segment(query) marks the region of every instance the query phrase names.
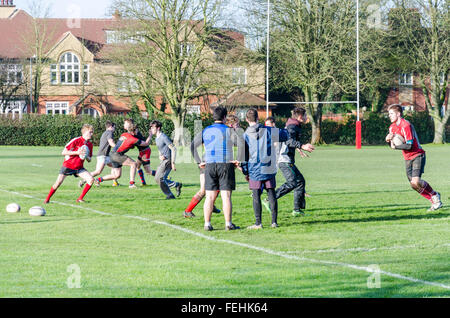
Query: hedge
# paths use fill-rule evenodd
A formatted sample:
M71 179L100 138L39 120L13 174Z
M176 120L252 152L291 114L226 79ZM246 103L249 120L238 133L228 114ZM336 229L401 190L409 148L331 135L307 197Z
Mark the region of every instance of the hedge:
M0 145L54 146L63 146L71 139L80 135L80 128L85 122L94 126L94 135L93 139L94 145L98 145L106 120L114 122L118 128L123 127L124 116L110 115L95 118L85 115L76 117L63 115L47 115L25 114L22 119L0 116ZM355 116L347 116L343 122L337 122L325 119L322 124L322 139L327 144L351 145L355 143L355 132L356 120ZM390 124L389 120L386 116L375 113L371 113L364 117L362 125L362 143L366 145L374 145L383 144ZM404 116L414 125L422 144L432 142L434 134L433 121L425 112L418 112ZM185 125L192 137L194 132L194 120L201 120L204 128L213 122L210 114L200 116L187 116ZM149 128L150 123L154 118L145 119L137 114L133 118L142 132L146 135ZM158 118L163 124L163 130L167 135L171 136L174 130L174 125L170 119ZM305 144L311 140L311 126L309 123L304 126L302 140ZM284 127L285 119L277 118L277 127ZM450 125L447 125L446 130L447 143L450 141ZM120 135L123 129L116 129L115 138ZM247 124L243 122L241 127L245 128Z

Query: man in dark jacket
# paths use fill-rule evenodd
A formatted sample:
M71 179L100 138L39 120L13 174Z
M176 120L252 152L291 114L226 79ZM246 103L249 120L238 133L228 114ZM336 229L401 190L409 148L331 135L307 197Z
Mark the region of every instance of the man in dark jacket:
M286 130L264 126L258 123L258 114L257 110L253 108L247 111L246 120L249 125L244 134L245 146L245 161L241 164L243 172L249 182L249 187L252 192L254 213L256 221L254 225L247 227L250 229L262 229L261 216L262 212L261 203L261 198L262 190L265 188L268 194L269 204L272 215L272 228L278 227L277 222L277 213L278 209L275 191L276 184L275 177L277 172L276 159L277 161L275 143L288 141L288 134Z
M306 109L299 107L292 110L292 117L287 120L286 127L289 134L289 138L281 147L278 162L279 169L281 170L286 180L286 182L276 190L276 198L279 199L293 190L294 192L294 209L292 213L293 216L300 216L305 215L303 211L306 207L305 194L305 180L303 176L295 165L295 158L296 148L304 151L311 152L315 150L314 146L310 144L301 144L301 124L306 123L307 119Z

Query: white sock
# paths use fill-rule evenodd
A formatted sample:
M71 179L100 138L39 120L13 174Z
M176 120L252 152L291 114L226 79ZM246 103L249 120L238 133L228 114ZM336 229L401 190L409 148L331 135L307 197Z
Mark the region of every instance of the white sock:
M230 222L226 222L226 226L231 226L232 224L231 220Z
M211 226L211 223L209 222L205 222L205 225L203 226Z

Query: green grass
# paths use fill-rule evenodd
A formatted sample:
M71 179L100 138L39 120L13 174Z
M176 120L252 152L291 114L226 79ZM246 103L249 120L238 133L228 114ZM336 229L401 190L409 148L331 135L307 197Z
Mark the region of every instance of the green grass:
M319 147L308 159L297 159L297 165L306 178L308 191L306 217L291 217L293 195L289 195L279 200L279 229L270 229L270 213L263 211L263 230L253 231L244 228L254 222L251 195L243 177L237 172L237 191L233 193L233 222L244 229L236 231L225 232L223 215L213 215L214 232L203 232L202 203L194 211L198 217L194 219L183 219L182 212L199 188L198 170L194 164L179 164L170 177L184 183L180 199L166 201L151 177L145 176L150 186L131 190L127 188L128 170L124 171L120 187L114 188L108 183L93 189L86 196L87 204L80 206L74 203L80 192L75 178L69 177L52 198L54 202L46 206L47 215L43 217L30 217L27 212L31 206L41 205L62 164L59 147L0 147L0 297L450 297L450 289L381 274L381 288L367 288L367 282L371 273L347 267L343 264L362 266L377 265L384 271L446 286L450 286L450 190L450 146L425 146L427 161L424 177L442 196L445 207L433 213L425 212L430 203L408 187L401 153L385 147L365 147L361 150L334 146ZM70 264L77 264L81 271L81 288L68 288L67 280L73 274L67 270ZM17 214L6 213L4 207L11 202L18 202L23 210ZM156 152L153 148L152 168L157 164ZM281 172L277 177L278 186L284 182ZM85 167L94 171L95 159ZM107 212L113 215L99 215L95 211ZM145 219L134 219L127 216L137 216ZM131 156L136 157L137 151L131 151ZM214 238L208 239L195 233ZM31 196L24 197L14 192Z

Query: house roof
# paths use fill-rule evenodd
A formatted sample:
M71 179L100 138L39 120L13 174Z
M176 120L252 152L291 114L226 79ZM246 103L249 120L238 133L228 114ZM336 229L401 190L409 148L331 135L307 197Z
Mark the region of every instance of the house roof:
M100 59L107 55L106 53L115 47L115 45L107 44L106 30L114 30L119 28L125 24L131 24L132 20L126 20L116 17L105 19L87 19L85 18L77 20L56 18L34 18L23 10L17 9L7 18L0 18L0 58L18 59L29 58L34 55L30 44L36 40L34 29L35 25L45 37L43 49L48 52L52 48L69 32L79 39L94 55L95 57ZM244 36L240 33L234 30L224 30L228 37L240 43L244 43Z
M244 90L237 89L231 93L210 106L215 107L219 106L230 107L236 107L242 106L249 107L253 106L255 107L266 106L266 101L261 97ZM268 106L277 106L272 103Z

